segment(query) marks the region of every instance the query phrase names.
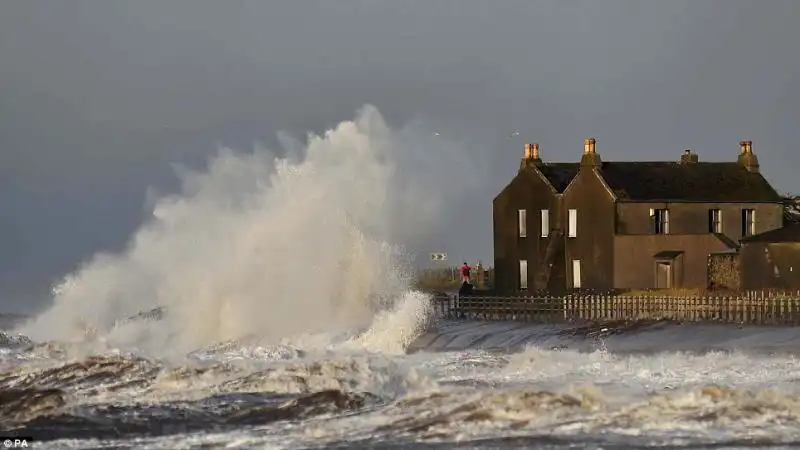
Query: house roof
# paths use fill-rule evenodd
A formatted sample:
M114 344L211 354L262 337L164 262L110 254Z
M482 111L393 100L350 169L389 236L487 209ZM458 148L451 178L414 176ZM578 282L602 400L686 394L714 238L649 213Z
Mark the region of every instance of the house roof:
M653 255L653 258L658 259L673 259L683 254L684 252L680 250L665 250L657 253Z
M603 162L601 168L603 177L618 199L635 201L660 200L727 202L778 202L782 199L761 174L748 171L745 167L735 162L702 162L687 164L676 162Z
M730 249L736 249L740 248L740 244L734 241L726 235L721 233L714 233L715 236L724 244Z
M702 162L687 164L676 162L603 162L599 169L603 178L618 200L626 201L692 201L715 202L781 202L782 198L760 173L751 172L737 162ZM536 167L559 193L563 193L580 168L580 163L542 163Z
M715 251L713 251L708 254L712 255L734 255L738 253L738 249L736 248L730 248L721 250Z
M784 198L784 216L786 221L796 223L800 222L800 196L793 196L789 196Z
M741 242L745 243L755 242L770 243L793 242L800 242L800 224L794 223L785 226L781 228L755 235L743 238Z
M566 188L575 176L580 168L580 163L545 163L537 166L538 169L559 193L563 193Z

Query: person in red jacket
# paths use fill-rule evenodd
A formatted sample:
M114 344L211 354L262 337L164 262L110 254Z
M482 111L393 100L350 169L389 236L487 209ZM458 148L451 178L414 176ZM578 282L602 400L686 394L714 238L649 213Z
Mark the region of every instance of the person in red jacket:
M471 267L466 263L468 262L464 262L460 269L462 283L465 282L470 283L470 275Z

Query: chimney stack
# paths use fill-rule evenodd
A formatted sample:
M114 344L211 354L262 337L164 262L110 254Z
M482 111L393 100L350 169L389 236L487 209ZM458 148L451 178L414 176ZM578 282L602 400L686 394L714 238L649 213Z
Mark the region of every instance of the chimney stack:
M691 149L686 149L682 155L681 156L681 164L687 164L698 163L699 161L698 155L690 150Z
M584 139L584 151L583 155L581 159L581 166L586 166L599 167L602 163L600 157L596 152L595 147L596 142L594 138Z
M542 163L539 154L539 148L538 143L529 144L525 142L524 147L524 155L520 165L520 169L532 164L536 165Z
M539 144L537 143L534 143L530 144L530 158L534 160L540 160L539 151Z
M748 140L743 140L739 142L740 146L740 153L738 157L738 163L746 168L749 172L759 172L759 165L758 160L756 156L752 150L752 141Z
M595 144L596 142L594 138L584 139L584 154L595 153Z

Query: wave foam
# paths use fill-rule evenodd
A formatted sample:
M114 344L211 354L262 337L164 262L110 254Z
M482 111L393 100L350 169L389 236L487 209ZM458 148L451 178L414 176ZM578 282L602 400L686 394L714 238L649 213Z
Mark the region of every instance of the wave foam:
M442 214L449 195L462 195L465 184L445 187L440 179L463 171L467 162L450 143L410 129L390 130L376 109L367 105L353 121L345 121L321 136L311 134L299 155L293 142L287 149L288 157L279 157L264 148L245 155L223 148L204 174L179 168L183 193L162 198L153 208L153 216L135 233L124 253L98 255L55 287L52 307L17 330L38 341L73 341L100 340L110 348L134 348L157 356L182 354L220 342L256 336L264 343L273 344L300 336L321 336L369 329L352 342L370 350L399 352L413 339L426 313L422 294L410 292L412 278L411 259L414 249L420 249ZM168 313L154 321L125 319L158 305Z

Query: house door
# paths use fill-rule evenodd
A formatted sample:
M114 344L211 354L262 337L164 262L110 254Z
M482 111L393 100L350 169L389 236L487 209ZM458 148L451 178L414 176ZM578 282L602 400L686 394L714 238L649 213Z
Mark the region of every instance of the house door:
M519 290L528 290L528 267L527 260L519 260Z
M672 287L672 272L671 270L672 266L670 262L656 262L656 289L668 289Z
M572 270L573 282L572 284L574 289L581 289L581 267L580 260L572 260Z

